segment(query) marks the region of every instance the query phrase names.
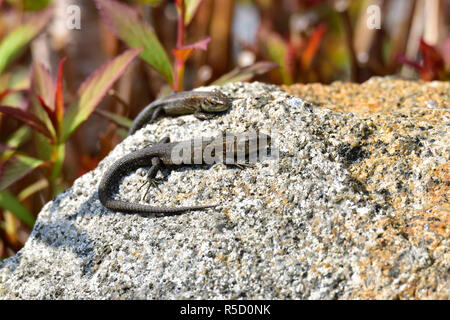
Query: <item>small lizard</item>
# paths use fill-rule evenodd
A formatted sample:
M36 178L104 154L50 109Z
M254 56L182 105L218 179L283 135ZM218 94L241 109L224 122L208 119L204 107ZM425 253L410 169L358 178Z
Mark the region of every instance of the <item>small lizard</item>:
M179 213L192 210L197 210L214 207L217 204L180 207L156 207L140 204L127 202L122 200L114 200L112 197L114 187L118 184L121 178L130 172L140 167L151 166L148 175L148 179L153 179L160 168L164 166L168 167L186 164L202 164L216 162L221 162L238 166L243 165L235 160L240 154L249 157L253 155L257 156L262 150L269 148L270 144L270 136L261 133L253 134L243 134L237 135L229 133L221 133L223 134L215 138L210 138L196 139L179 142L170 142L168 138L163 139L160 143L131 153L123 157L114 163L106 172L102 178L98 188L98 193L99 199L104 206L110 210L128 213ZM215 153L217 150L222 153ZM187 153L183 153L185 149ZM179 159L183 159L182 163Z
M154 122L158 117L163 114L171 116L176 116L180 115L193 114L198 118L203 120L208 119L214 116L214 113L225 111L231 107L231 99L219 92L186 91L174 93L157 100L145 107L137 116L133 122L129 130L128 135L134 134L138 129L142 128L145 124Z

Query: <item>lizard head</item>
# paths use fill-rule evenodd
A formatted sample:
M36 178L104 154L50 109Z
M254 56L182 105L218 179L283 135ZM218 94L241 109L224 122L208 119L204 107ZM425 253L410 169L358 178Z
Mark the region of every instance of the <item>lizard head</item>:
M201 101L201 107L203 111L208 112L220 112L228 110L231 106L231 99L229 98L225 95L219 92L209 92Z

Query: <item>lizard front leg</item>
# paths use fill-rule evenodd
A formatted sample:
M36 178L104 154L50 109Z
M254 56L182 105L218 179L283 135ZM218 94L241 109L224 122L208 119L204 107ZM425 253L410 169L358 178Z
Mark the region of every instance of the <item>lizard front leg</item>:
M208 120L212 119L216 117L217 116L211 113L206 113L201 111L197 111L193 114L197 119L202 120Z

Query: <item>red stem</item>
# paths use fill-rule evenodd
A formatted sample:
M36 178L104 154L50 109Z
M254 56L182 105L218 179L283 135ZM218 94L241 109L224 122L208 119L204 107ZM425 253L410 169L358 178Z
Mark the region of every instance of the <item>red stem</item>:
M177 35L177 49L179 49L183 46L184 32L184 23L185 9L185 5L184 0L180 0L179 3L180 4L179 9L178 25L177 30L178 34Z
M177 1L178 7L178 16L177 35L177 39L176 48L179 49L183 47L184 34L185 30L185 25L184 21L185 13L185 4L184 0ZM183 78L184 70L184 62L175 56L175 79L173 89L176 91L180 91L182 87Z

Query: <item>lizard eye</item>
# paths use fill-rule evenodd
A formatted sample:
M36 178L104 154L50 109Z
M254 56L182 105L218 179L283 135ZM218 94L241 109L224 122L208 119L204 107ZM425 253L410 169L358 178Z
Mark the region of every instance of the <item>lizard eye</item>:
M213 99L208 102L212 105L222 105L225 103L221 100L217 99Z

